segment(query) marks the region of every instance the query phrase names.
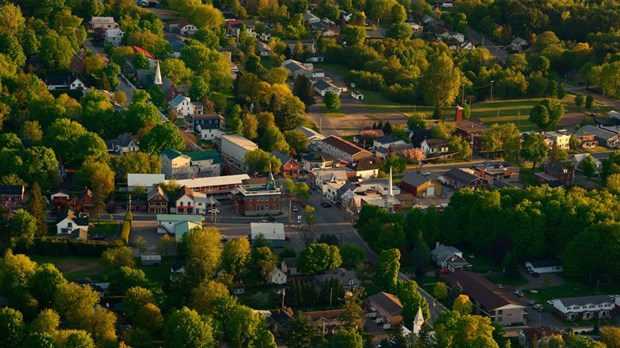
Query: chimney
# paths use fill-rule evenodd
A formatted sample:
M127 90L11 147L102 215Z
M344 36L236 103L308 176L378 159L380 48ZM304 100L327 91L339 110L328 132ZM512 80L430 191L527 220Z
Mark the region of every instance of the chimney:
M463 112L464 108L460 106L456 106L455 113L455 122L459 122L463 120Z
M437 248L441 245L440 242L437 241L436 244L435 248L436 247Z

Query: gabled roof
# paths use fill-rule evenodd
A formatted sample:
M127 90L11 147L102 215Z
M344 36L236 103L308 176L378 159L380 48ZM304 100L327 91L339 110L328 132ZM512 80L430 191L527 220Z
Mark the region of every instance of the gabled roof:
M156 194L160 194L166 201L169 201L169 199L167 195L163 189L159 186L155 186L151 188L147 194L147 201L150 201Z
M440 244L435 249L431 251L431 255L435 256L435 258L443 262L444 261L449 257L455 254L462 254L462 252L458 249L452 246L451 246Z
M354 144L339 137L335 136L329 136L321 141L325 142L324 143L334 147L350 155L354 155L361 152L369 152Z
M374 170L379 168L379 161L373 158L365 158L359 160L355 162L351 162L346 166L349 168L355 171L359 171Z
M154 58L152 54L144 49L140 47L136 46L132 46L133 49L135 53L140 53L144 55L147 58L153 59Z
M298 130L304 133L307 138L311 138L315 137L317 138L324 139L325 137L321 134L314 130L309 128L300 126L300 127L295 128L295 130Z
M177 94L168 104L174 108L178 107L181 103L185 101L186 99L191 102L191 100L187 97L184 96L180 94Z
M421 142L426 139L430 137L430 131L425 129L421 129L423 130L417 130L412 132L411 139L412 144L416 147L420 147Z
M462 170L459 168L453 168L443 175L444 177L449 178L463 184L467 185L479 178L479 177Z
M401 313L403 309L403 306L399 299L395 295L388 293L384 292L380 292L367 298L380 307L391 315L397 315Z
M293 257L289 258L287 258L283 259L283 263L289 268L293 267L297 267L297 258Z
M185 155L189 157L192 161L196 161L211 160L215 163L219 163L221 162L220 153L215 150L209 150L205 151L198 151L188 152L182 153Z
M168 159L172 160L183 155L182 153L176 150L167 148L167 149L162 150L161 155L165 155Z
M575 305L581 306L589 304L614 303L614 302L609 295L599 295L597 296L586 296L578 297L560 298L556 300L561 302L566 308L570 306Z
M279 159L282 165L283 165L289 161L290 159L291 161L291 157L277 150L274 150L270 153L274 156L278 159Z
M180 188L177 195L177 200L186 195L192 199L194 198L194 194L193 190L192 190L186 186L184 186Z
M426 143L430 148L435 147L447 147L449 143L448 142L446 139L434 138L428 138L424 140Z
M373 139L374 142L377 142L381 144L388 144L400 141L400 139L390 134L391 135L386 135L379 137Z
M524 307L522 304L514 300L504 291L495 284L482 276L476 273L464 271L458 271L456 272L444 275L444 278L453 286L458 283L463 288L463 292L472 298L472 302L479 302L488 312L508 305Z
M330 81L328 81L324 79L320 79L315 82L314 81L313 87L322 91L325 90L332 88L332 89L336 89L340 88L338 87Z
M351 279L354 285L359 285L360 282L356 275L354 271L343 269L345 268L341 268L333 270L328 270L321 274L314 276L315 280L319 283L324 283L332 279L338 279L346 287Z
M588 134L593 134L595 137L606 140L617 135L617 134L600 128L595 126L590 125L586 125L578 130L578 132L582 132Z
M488 129L488 127L478 121L470 120L466 119L458 122L455 122L456 129L459 130L469 133L480 133Z
M421 174L413 172L409 172L406 176L401 179L401 183L405 183L414 187L418 187L427 182L431 181L431 179Z

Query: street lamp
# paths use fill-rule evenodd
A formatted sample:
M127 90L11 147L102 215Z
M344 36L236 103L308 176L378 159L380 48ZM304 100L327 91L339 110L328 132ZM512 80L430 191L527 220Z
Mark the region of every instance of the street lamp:
M491 80L490 83L490 101L493 101L493 88L494 80Z

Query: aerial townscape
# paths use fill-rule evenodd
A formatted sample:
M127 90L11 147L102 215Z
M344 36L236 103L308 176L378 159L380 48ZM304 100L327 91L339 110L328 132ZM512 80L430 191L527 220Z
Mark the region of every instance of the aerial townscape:
M620 0L1 0L0 5L0 317L0 348L213 348L331 348L620 348L620 85Z

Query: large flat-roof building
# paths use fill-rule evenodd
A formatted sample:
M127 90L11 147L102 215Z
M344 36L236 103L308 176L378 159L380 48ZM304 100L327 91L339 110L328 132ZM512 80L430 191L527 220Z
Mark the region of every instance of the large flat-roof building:
M239 135L231 134L233 135L222 135L221 140L221 153L222 159L235 167L245 171L249 170L245 162L245 153L258 149L258 145L250 140Z
M186 186L194 191L205 193L207 197L222 198L231 198L233 193L239 185L243 183L243 181L251 178L246 174L241 174L235 175L213 177L197 178L174 181L181 186Z
M346 162L357 161L364 158L372 157L372 153L348 141L336 136L328 136L316 145L322 152L335 157Z

